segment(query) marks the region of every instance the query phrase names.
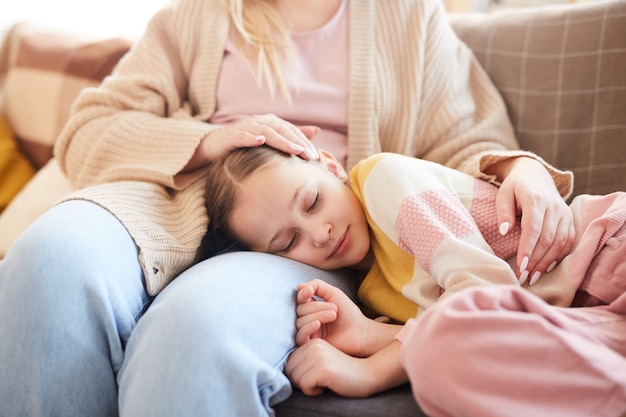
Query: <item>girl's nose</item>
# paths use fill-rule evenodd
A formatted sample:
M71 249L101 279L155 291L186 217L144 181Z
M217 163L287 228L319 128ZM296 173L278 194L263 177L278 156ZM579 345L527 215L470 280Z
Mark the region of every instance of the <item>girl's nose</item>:
M313 237L313 242L316 247L322 247L327 244L331 237L333 229L333 227L330 223L326 223L319 227L316 233Z

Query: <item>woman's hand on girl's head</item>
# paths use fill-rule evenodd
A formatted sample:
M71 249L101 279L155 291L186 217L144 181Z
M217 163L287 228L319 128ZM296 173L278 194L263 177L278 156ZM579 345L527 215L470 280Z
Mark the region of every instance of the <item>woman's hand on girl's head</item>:
M211 131L203 138L194 155L186 167L185 171L193 170L221 158L230 152L238 148L259 146L265 144L289 154L297 155L308 160L318 160L318 153L311 141L313 137L319 133L320 128L315 126L297 126L272 114L250 116L233 123L224 125Z
M501 232L512 229L517 221L517 216L521 214L521 236L517 256L517 263L520 275L520 282L530 278L531 285L535 283L543 272L549 271L569 253L574 243L575 232L571 210L561 197L549 173L541 163L531 158L521 157L511 160L511 164L498 192L496 202L498 224L508 223L508 227L502 227Z

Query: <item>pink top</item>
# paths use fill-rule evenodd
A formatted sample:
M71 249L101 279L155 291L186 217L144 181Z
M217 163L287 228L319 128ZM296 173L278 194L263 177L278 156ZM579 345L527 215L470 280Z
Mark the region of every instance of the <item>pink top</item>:
M308 32L291 32L297 64L293 65L286 65L284 69L285 81L292 96L292 104L288 103L278 91L273 98L266 82L258 83L255 71L231 40L227 43L218 82L216 110L210 121L217 124L233 122L247 115L272 113L297 125L317 125L323 130L312 140L316 146L330 151L345 167L347 150L348 97L349 67L348 38L348 14L347 1L344 0L334 17L321 28Z

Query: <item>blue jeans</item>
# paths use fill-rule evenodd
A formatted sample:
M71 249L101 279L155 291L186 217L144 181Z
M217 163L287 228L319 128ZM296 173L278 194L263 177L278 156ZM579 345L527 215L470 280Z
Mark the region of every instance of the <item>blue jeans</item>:
M257 253L229 253L204 261L184 272L153 300L146 293L135 244L119 221L102 207L83 201L62 203L46 213L17 240L0 263L0 416L5 417L28 416L64 417L159 416L273 416L272 406L291 395L291 385L282 372L287 356L294 346L295 290L297 284L317 276L354 293L357 284L345 274L324 272L283 258Z

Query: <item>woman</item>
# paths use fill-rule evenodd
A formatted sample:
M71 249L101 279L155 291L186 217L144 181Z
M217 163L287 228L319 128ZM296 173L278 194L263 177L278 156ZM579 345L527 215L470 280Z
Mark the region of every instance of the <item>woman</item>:
M533 154L515 150L517 146L502 100L469 51L452 33L439 1L261 1L175 0L154 16L143 36L100 87L82 92L56 147L57 158L78 192L45 215L16 242L0 265L0 356L0 401L5 415L130 415L191 415L250 416L271 414L272 405L290 396L291 387L282 370L287 354L294 346L294 286L314 275L340 284L342 275L327 275L318 270L259 254L238 253L215 257L193 267L208 221L203 203L204 166L237 147L266 144L306 158L316 158L312 144L331 150L347 167L380 150L425 158L502 184L498 196L498 224L506 231L523 214L518 261L531 275L539 274L564 257L573 243L573 225L564 197L571 193L571 176L549 167Z

